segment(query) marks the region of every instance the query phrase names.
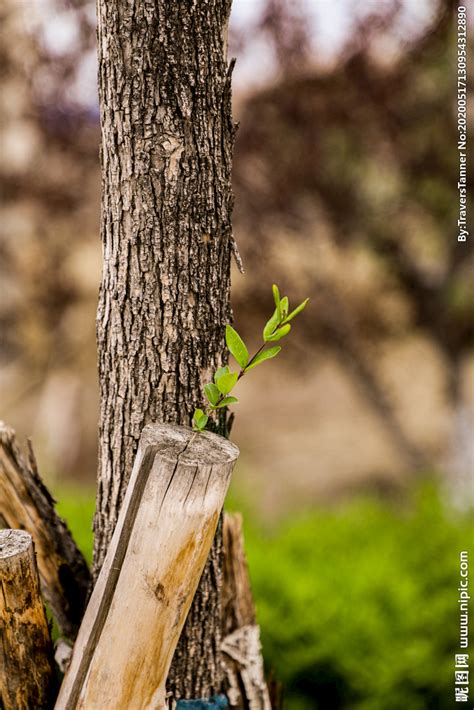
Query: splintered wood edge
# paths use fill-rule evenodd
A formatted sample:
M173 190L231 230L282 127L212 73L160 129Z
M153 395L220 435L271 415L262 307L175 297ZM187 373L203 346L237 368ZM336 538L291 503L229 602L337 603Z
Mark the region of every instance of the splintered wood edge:
M22 451L13 428L9 427L4 421L0 420L0 527L28 531L36 542L37 562L42 591L63 634L72 639L76 636L81 617L81 612L85 607L90 579L90 574L86 561L76 545L66 524L56 512L54 500L40 477L30 441L27 453Z
M179 464L187 466L224 464L234 462L238 457L240 452L237 446L223 437L211 432L195 432L190 428L178 425L162 424L148 424L143 429L140 440L140 446L145 448L149 446L156 447L156 452L163 460L174 461L179 457Z
M7 446L11 444L15 437L15 431L10 427L2 420L0 420L0 443Z
M4 529L0 531L0 560L5 560L22 554L26 552L32 544L32 536L28 533L22 530Z

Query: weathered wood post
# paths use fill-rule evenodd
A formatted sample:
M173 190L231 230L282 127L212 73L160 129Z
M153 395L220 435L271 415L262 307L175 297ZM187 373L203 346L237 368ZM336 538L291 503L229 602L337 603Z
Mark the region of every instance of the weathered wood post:
M1 633L0 654L0 707L4 710L22 710L29 708L41 710L52 707L56 685L53 655L53 648L40 590L32 537L26 531L3 529L0 533L0 628Z
M244 545L242 517L239 513L231 514L226 513L224 517L223 534L224 559L223 570L223 608L222 629L223 641L221 645L229 688L227 692L231 708L254 710L271 710L272 707L265 679L260 639L260 628L257 624Z
M0 421L0 523L6 527L27 530L34 539L42 591L63 634L73 640L78 630L86 604L90 580L90 575L85 559L75 544L66 524L57 514L54 507L54 501L40 478L31 446L27 459L22 453L17 443L14 430Z
M210 550L234 464L238 456L238 449L226 439L208 432L196 434L181 425L147 425L142 433L134 466L114 534L80 629L74 649L70 667L65 677L56 706L56 710L115 710L119 708L165 708L165 684L172 657Z

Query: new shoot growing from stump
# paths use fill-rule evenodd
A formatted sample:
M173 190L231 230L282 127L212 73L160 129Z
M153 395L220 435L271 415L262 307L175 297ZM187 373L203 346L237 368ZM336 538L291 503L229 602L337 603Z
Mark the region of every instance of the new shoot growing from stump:
M282 349L280 345L267 347L269 343L277 342L290 333L292 327L290 322L304 309L309 300L308 297L290 313L288 296L281 298L278 287L273 285L273 294L275 305L275 310L263 329L263 344L251 358L243 340L235 329L230 324L226 325L226 345L239 366L241 371L232 372L229 366L221 367L214 373L213 381L205 385L204 390L208 403L205 409L196 408L193 417L193 430L202 432L207 426L211 412L237 403L238 399L230 394L237 383L246 373L258 365L277 356Z

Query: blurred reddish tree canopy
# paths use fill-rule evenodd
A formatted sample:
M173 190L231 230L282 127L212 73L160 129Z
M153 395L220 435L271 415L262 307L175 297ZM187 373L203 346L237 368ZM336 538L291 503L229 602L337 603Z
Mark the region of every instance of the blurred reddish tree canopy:
M457 243L457 139L453 76L455 55L453 3L439 3L426 31L407 42L397 58L386 64L373 46L395 23L401 3L393 3L383 16L369 16L358 25L347 46L332 69L320 72L309 64L307 46L296 32L281 40L283 20L265 21L275 43L288 51L293 61L282 68L280 81L248 98L242 110L235 174L237 230L247 237L242 242L244 261L268 272L249 288L249 304L274 274L300 295L311 290L315 299L311 320L307 312L307 336L332 349L347 366L412 463L423 466L423 457L396 416L377 373L377 345L418 330L433 341L442 354L447 368L448 393L456 407L462 399L462 367L473 346L474 292L472 245ZM281 3L270 2L269 7L284 13Z
M249 277L236 287L234 303L259 317L268 309L268 284L275 280L296 299L311 293L314 306L306 312L301 345L328 348L351 373L411 464L420 465L424 456L399 421L377 372L377 348L419 330L434 343L444 358L452 403L460 401L460 369L472 349L474 313L472 247L456 243L458 165L456 148L454 2L433 2L428 20L407 30L403 2L385 3L373 13L354 8L349 35L330 62L319 54L310 3L264 0L252 23L234 30L230 43L241 55L255 38L262 39L274 59L275 72L265 86L237 95L236 110L239 120L234 169L236 235ZM4 291L0 309L2 367L9 375L5 401L31 418L32 394L43 392L50 375L60 369L86 373L91 389L95 388L94 316L100 265L98 229L99 209L98 115L96 107L81 99L81 83L95 53L94 6L86 0L52 0L44 5L45 16L26 25L24 12L11 0L2 5L1 48L2 141L6 148L0 174L2 200L1 277ZM67 40L56 50L48 23L63 29Z

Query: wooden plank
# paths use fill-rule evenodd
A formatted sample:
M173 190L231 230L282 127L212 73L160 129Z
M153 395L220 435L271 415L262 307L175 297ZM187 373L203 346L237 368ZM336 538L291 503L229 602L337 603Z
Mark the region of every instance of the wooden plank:
M74 639L78 630L86 604L90 581L90 575L85 559L75 544L67 525L57 514L54 507L55 502L39 476L33 452L30 443L28 458L23 455L17 443L14 430L10 428L0 421L0 518L4 527L26 530L31 534L35 543L42 591L64 636Z
M148 425L142 433L133 470L110 547L82 623L74 649L70 667L65 677L56 706L57 710L136 708L141 710L165 708L165 684L171 660L209 552L234 464L238 456L238 449L226 439L208 432L193 434L189 428L169 425Z
M41 594L32 538L26 531L5 529L0 531L0 623L1 631L0 656L0 707L4 710L23 710L27 708L43 709L52 707L56 686L52 644Z

